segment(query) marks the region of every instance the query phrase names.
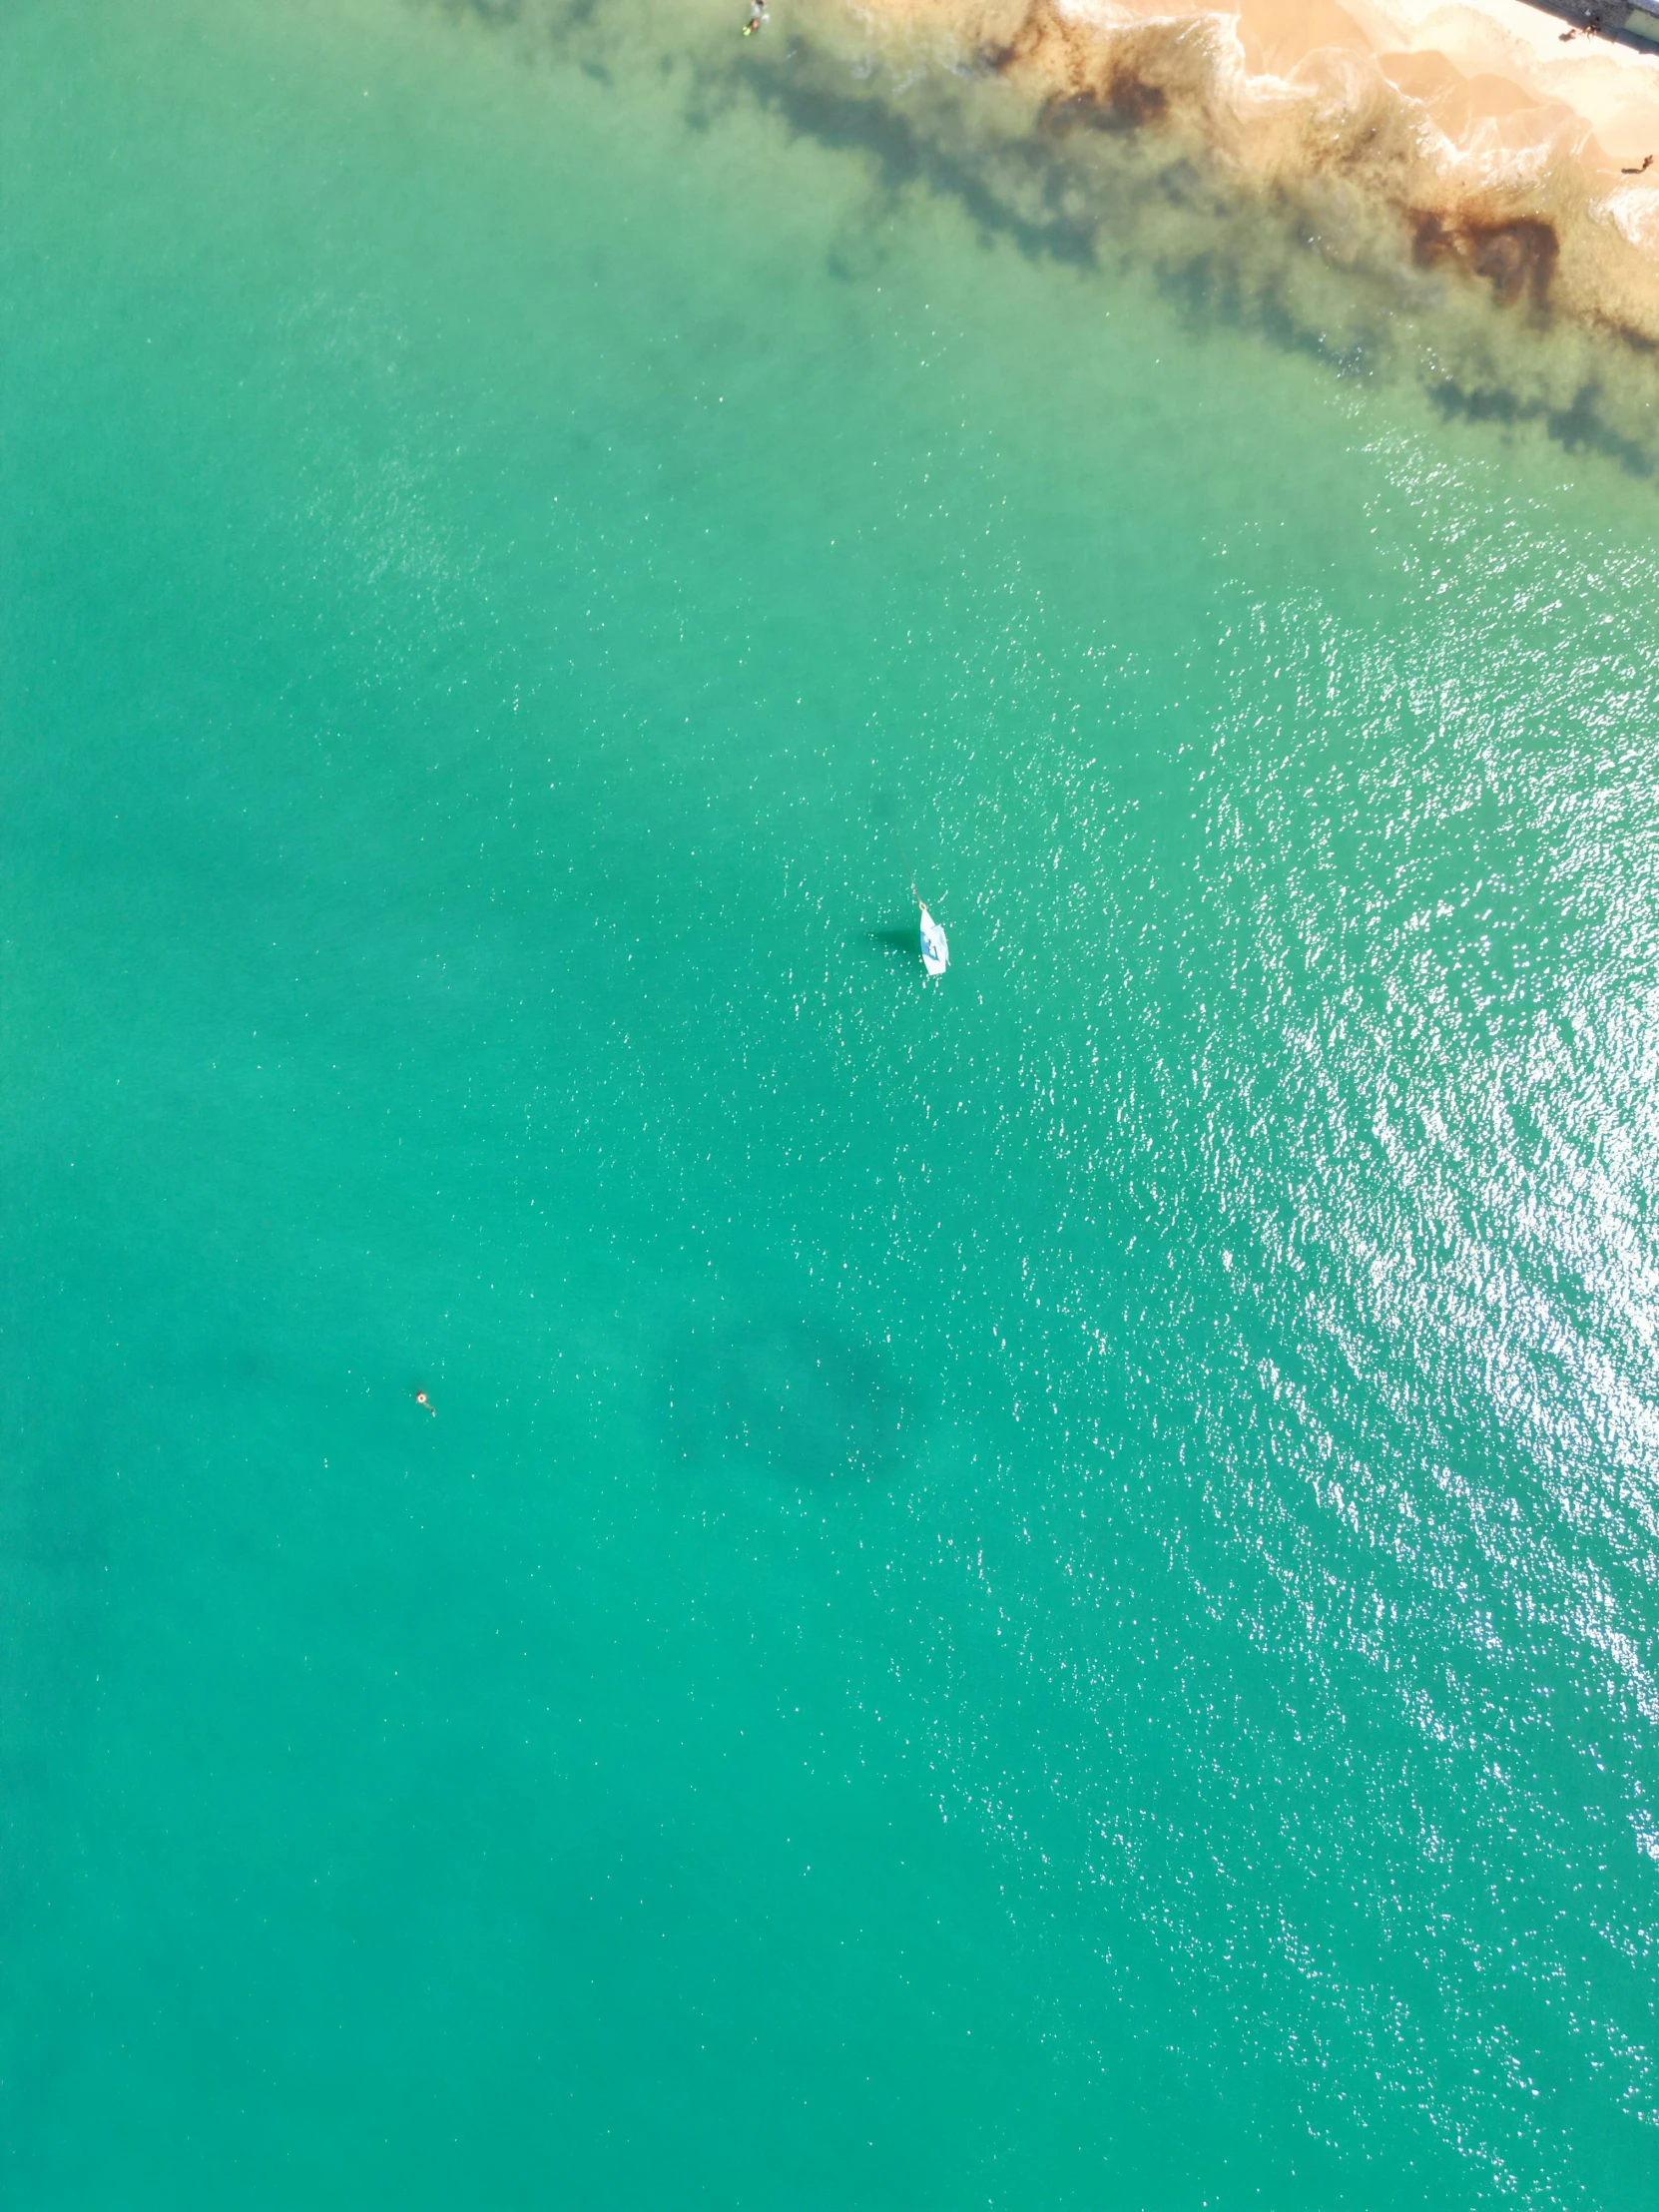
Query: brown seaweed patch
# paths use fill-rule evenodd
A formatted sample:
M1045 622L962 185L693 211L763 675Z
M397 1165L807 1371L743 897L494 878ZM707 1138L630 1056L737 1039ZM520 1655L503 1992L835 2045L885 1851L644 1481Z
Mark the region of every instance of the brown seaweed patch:
M1084 124L1107 129L1136 128L1165 119L1175 109L1201 102L1215 68L1207 19L1106 27L1090 19L1062 14L1051 0L1032 0L1010 38L979 50L980 67L1037 95L1041 118L1052 124Z
M1485 282L1500 305L1512 306L1526 296L1536 308L1544 307L1560 258L1560 241L1554 226L1542 218L1525 216L1502 221L1451 218L1431 210L1408 211L1414 264L1423 270L1450 265Z
M1100 89L1048 101L1041 114L1044 125L1052 130L1079 127L1112 130L1138 130L1166 119L1169 110L1168 95L1162 87L1145 79L1131 68L1116 69Z

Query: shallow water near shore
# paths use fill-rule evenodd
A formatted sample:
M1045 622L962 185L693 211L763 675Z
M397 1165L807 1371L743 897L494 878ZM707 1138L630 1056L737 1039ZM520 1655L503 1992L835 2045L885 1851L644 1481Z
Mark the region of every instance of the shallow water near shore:
M626 45L495 11L158 0L142 11L29 0L5 24L4 738L3 1878L0 2162L17 2205L1128 2206L1634 2206L1659 2183L1655 1338L1655 488L1602 452L1464 419L1183 296L1160 266L1071 264L730 72L725 18L632 18ZM895 829L952 940L943 984L921 978Z

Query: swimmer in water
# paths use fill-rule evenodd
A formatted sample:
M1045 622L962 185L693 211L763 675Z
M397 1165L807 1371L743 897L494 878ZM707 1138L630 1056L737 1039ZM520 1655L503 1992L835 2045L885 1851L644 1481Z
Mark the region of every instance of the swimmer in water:
M749 17L743 28L743 35L747 37L756 33L769 18L762 0L751 0Z
M1623 168L1622 174L1634 176L1645 174L1653 165L1655 159L1654 155L1648 154L1639 166Z
M425 1389L419 1389L415 1394L416 1403L435 1416L435 1407L431 1402Z

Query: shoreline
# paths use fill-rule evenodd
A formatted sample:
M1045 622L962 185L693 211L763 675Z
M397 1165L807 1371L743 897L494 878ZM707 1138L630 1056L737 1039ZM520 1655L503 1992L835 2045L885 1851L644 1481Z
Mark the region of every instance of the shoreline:
M1201 146L1243 185L1300 208L1332 260L1350 258L1354 226L1381 215L1415 272L1461 271L1500 307L1601 330L1646 351L1659 346L1659 50L1561 30L1562 17L1522 0L1237 0L1229 9L1171 7L1152 0L841 0L842 18L907 83L929 71L1001 79L1052 142L1067 134L1178 139Z
M883 29L917 32L987 51L1017 44L1021 26L1046 13L1078 35L1105 39L1131 25L1148 28L1206 24L1234 32L1243 73L1262 85L1316 84L1338 57L1366 58L1461 152L1524 151L1555 143L1563 130L1583 141L1577 150L1587 165L1614 177L1650 152L1659 158L1659 5L1653 10L1651 45L1621 29L1627 18L1651 12L1620 0L1243 0L1217 7L1160 4L1160 0L848 0L849 13ZM1658 158L1638 197L1659 201Z

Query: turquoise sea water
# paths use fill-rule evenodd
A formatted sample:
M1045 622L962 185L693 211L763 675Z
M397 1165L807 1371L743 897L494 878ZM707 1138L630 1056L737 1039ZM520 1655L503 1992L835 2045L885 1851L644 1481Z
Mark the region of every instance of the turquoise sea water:
M1596 456L1449 420L1175 296L1152 270L1075 267L840 125L746 94L731 9L557 40L514 11L260 0L13 1L3 28L3 846L0 2157L12 2206L1161 2207L1639 2206L1659 2193L1656 1088L1659 1069L1653 484ZM951 974L923 984L893 828L952 938Z

